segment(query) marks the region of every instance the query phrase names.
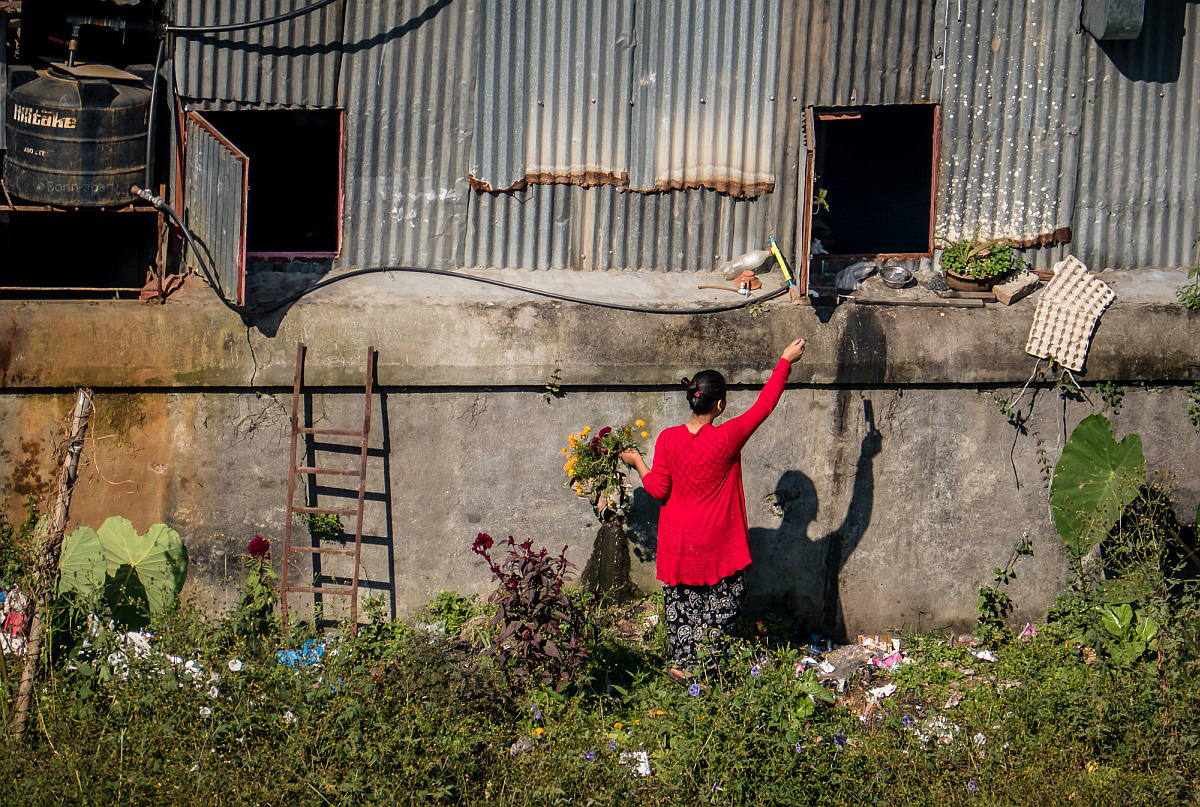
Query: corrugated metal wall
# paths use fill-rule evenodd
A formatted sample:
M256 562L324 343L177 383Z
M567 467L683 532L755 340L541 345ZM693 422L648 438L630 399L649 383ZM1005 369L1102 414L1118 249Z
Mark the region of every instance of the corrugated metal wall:
M346 0L338 0L322 8L282 23L243 31L212 33L180 32L175 45L176 74L180 93L201 108L233 108L243 104L290 107L325 107L337 105L337 86L343 39L343 24ZM264 19L293 11L310 4L312 0L246 0L242 2L205 2L201 0L174 0L172 22L179 25L226 25Z
M1054 0L984 0L973 2L945 0L945 56L939 96L942 101L942 192L935 231L943 238L1010 238L1029 243L1049 243L1070 238L1065 231L1071 227L1079 149L1084 37L1078 34L1079 3Z
M444 0L357 0L349 5L339 101L346 111L346 159L343 251L340 265L358 267L404 264L449 268L462 265L458 257L464 235L468 188L466 179L472 133L478 3Z
M1074 230L1073 252L1112 265L1184 265L1197 224L1198 15L1196 2L1170 0L1150 5L1147 33L1139 42L1100 46L1078 28L1079 0L701 0L592 0L525 2L518 0L358 0L279 27L268 44L222 47L210 36L177 47L181 91L205 105L341 105L347 110L345 239L340 266L399 264L544 268L702 270L761 243L772 233L792 253L797 226L803 106L928 102L943 103L937 230L940 237L1003 236L1044 243ZM178 0L181 21L238 20L296 7L305 0L260 0L232 11L194 0ZM470 188L469 174L494 188L521 184L533 175L566 173L571 183L619 181L624 170L630 186L685 187L643 194L609 184L534 184L502 194Z
M1151 266L1182 267L1200 264L1194 240L1200 233L1200 3L1183 0L1162 0L1146 4L1147 14L1141 36L1136 40L1099 43L1087 37L1086 50L1084 121L1076 211L1075 239L1092 266L1119 268Z

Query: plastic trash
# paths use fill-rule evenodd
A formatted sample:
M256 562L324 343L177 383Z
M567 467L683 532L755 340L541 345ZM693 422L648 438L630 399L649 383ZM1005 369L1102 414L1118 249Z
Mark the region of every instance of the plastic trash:
M868 693L873 700L889 697L897 691L897 685L893 683L891 683L868 690Z
M1038 636L1037 630L1031 623L1027 623L1023 631L1019 634L1018 639L1023 642L1027 642Z
M855 291L865 279L878 270L878 264L873 261L855 261L837 273L835 284L839 292L847 293Z
M972 655L980 660L988 662L994 662L998 659L989 649L981 649L977 650L973 649L968 651Z
M325 644L317 642L313 639L307 639L298 650L281 650L277 652L277 661L284 666L295 669L314 665L320 662L326 652Z
M651 775L651 771L648 751L644 751L621 752L618 758L619 763L629 768L638 775L643 777L647 777Z
M768 250L754 250L734 258L720 265L718 269L724 279L730 281L737 279L743 272L748 270L758 274L770 269L762 269L773 254Z

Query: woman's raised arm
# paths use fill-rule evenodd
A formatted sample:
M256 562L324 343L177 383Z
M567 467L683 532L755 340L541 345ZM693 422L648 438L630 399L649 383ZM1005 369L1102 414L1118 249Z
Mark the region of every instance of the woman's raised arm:
M785 387L792 364L802 356L806 345L806 340L800 337L786 347L770 378L761 391L757 399L747 412L730 420L722 427L722 431L740 448L771 413L777 404Z

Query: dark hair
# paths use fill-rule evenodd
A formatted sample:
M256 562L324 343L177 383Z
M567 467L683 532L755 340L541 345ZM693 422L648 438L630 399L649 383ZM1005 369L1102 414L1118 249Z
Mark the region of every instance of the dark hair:
M695 414L702 415L711 413L718 403L726 399L726 380L720 372L713 370L705 370L698 373L691 379L685 378L681 379L681 384L685 387L688 405Z

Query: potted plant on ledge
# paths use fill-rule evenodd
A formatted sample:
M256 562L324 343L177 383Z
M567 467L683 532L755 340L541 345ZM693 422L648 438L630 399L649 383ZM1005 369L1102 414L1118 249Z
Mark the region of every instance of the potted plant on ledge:
M941 257L941 267L947 283L951 288L960 291L989 291L1022 263L1010 242L999 240L982 241L960 240L947 243Z

